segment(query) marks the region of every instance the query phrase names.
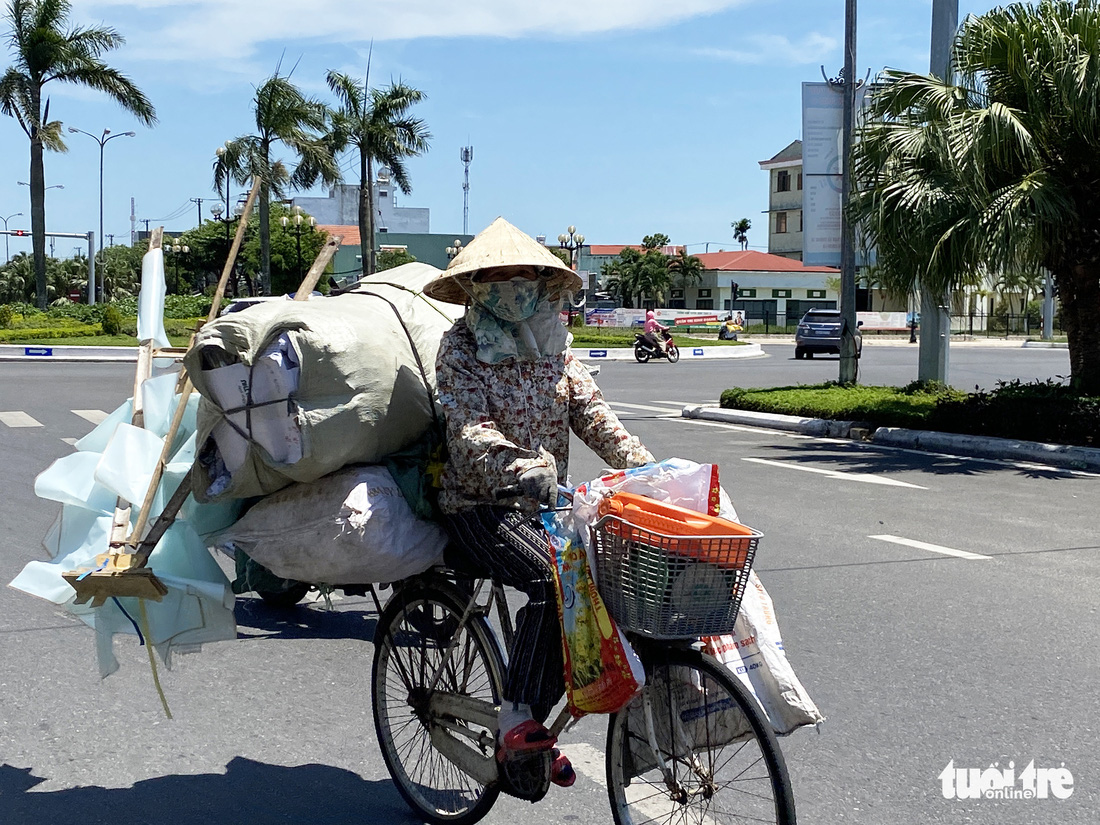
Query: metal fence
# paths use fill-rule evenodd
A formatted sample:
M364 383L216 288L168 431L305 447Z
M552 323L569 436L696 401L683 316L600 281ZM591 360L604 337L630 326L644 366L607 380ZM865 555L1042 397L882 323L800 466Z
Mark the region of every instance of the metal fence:
M982 337L1009 337L1013 336L1036 337L1041 336L1043 326L1041 314L1034 312L1018 314L973 312L966 314L954 314L950 316L952 334ZM1060 314L1056 312L1053 319L1053 336L1064 336Z

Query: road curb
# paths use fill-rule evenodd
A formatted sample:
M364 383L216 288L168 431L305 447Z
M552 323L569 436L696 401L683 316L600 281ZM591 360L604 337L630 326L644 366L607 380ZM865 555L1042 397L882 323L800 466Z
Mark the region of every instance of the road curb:
M0 361L57 361L80 362L100 361L123 362L136 362L138 350L130 347L108 347L0 345ZM704 358L741 358L764 357L765 354L759 344L745 344L741 346L681 347L681 360ZM594 348L572 349L578 359L589 361L635 360L632 347L598 349Z
M56 361L73 362L136 362L138 354L138 347L76 346L51 346L47 343L40 345L0 345L0 361L29 361L52 362Z
M764 357L765 354L759 344L747 343L740 346L680 346L680 361L703 358L736 359L758 357ZM635 361L633 347L597 349L572 347L573 355L582 360L598 361L619 360Z
M701 406L687 406L682 409L682 417L775 429L820 437L864 439L869 433L869 442L879 445L933 452L949 453L984 458L1028 462L1075 470L1100 471L1100 449L1010 439L883 427L873 428L864 422L840 421Z

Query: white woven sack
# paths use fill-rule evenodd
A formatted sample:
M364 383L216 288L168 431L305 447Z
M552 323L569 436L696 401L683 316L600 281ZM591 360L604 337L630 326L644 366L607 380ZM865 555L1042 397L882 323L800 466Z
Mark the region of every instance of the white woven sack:
M441 562L447 537L440 525L416 517L387 469L380 466L349 467L313 482L294 484L263 499L234 524L211 539L216 546L231 552L238 549L282 578L333 585L393 582L420 573Z

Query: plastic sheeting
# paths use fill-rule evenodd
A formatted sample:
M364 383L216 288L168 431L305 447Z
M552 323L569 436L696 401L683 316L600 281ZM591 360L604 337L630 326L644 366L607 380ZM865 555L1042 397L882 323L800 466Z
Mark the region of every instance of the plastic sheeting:
M131 527L136 521L180 396L174 391L178 376L170 374L145 380L141 387L145 430L131 426L133 399L127 400L75 446L77 452L59 459L37 477L34 490L40 498L60 503L60 513L42 541L50 561L29 561L10 586L64 607L95 630L100 675L107 676L119 667L111 646L115 634L139 635L140 609L137 598L113 598L97 608L74 604L75 591L62 577L63 571L94 566L95 556L108 552L111 525L118 497L131 503ZM169 590L161 601L146 600L147 624L140 629L168 667L174 652L190 651L202 643L235 638L234 599L227 578L209 552L203 537L236 521L240 502L201 505L189 498L154 550L148 565ZM150 513L150 525L190 471L194 460L197 396L192 393L169 451L170 456ZM139 310L162 319L164 286L162 253L156 249L145 256ZM157 321L138 325L146 339L157 340ZM146 295L159 296L159 303L150 311Z

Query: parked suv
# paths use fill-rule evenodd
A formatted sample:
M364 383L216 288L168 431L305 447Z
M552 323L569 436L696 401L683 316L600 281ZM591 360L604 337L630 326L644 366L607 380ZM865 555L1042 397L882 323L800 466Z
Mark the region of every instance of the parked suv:
M798 325L795 340L795 359L812 358L815 353L826 353L839 354L842 323L842 317L839 310L831 309L812 309L806 312ZM862 348L862 334L858 328L863 322L857 322L857 328L854 332L856 348L856 358L860 357Z

